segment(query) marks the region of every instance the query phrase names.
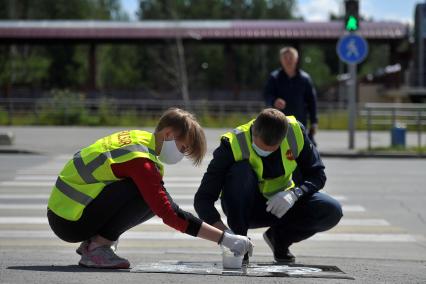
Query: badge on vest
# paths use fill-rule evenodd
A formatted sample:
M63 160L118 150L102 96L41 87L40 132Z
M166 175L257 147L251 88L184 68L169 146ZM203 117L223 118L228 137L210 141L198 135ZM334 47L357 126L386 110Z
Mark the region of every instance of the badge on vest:
M295 160L293 153L290 148L289 150L287 150L286 154L286 158L291 161Z

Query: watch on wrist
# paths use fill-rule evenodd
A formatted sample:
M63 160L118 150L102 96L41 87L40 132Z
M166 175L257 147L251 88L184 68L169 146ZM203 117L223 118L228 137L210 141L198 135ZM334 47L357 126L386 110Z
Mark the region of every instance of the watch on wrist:
M300 187L296 187L292 189L294 190L293 191L297 198L298 198L302 197L304 193L302 189Z

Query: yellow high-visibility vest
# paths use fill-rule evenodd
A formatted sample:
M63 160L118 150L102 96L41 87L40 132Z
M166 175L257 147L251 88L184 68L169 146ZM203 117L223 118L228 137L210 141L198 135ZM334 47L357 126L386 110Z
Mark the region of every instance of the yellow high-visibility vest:
M225 134L221 137L225 137L229 140L235 161L248 160L258 179L260 192L267 198L280 191L286 190L294 187L295 185L292 179L292 175L297 165L296 160L303 148L304 144L302 129L294 116L287 116L289 126L287 134L280 146L282 161L284 169L284 175L270 179L263 179L263 165L261 157L252 149L252 139L250 129L255 120L253 120L243 125L239 126L232 131Z
M155 136L151 133L145 131L135 130L128 131L122 131L100 139L91 145L77 152L71 160L67 162L63 169L60 173L52 190L48 203L48 208L57 215L67 220L74 221L79 220L85 207L98 196L107 184L119 180L112 172L111 165L117 163L122 163L137 158L146 158L154 162L163 177L164 172L162 163L159 161L155 152Z

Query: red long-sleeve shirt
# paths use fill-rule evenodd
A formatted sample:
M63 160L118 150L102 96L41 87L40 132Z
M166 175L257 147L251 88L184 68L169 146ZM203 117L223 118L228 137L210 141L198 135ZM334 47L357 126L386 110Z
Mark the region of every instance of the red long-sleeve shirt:
M126 162L112 165L111 167L114 174L117 178L131 178L136 185L142 197L154 213L161 218L165 224L182 232L190 235L197 236L202 223L202 221L190 213L182 210L172 199L163 186L162 178L159 171L151 160L144 158L137 158Z

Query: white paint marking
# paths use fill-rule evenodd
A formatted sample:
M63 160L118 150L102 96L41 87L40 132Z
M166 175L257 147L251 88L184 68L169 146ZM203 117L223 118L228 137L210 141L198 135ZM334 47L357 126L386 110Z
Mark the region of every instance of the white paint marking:
M0 217L0 224L48 224L48 222L47 217ZM3 231L0 231L0 235L1 237L1 232Z
M14 180L17 181L52 181L52 182L56 180L57 176L49 175L17 175Z
M34 210L47 209L47 203L43 204L0 204L0 209L3 210Z
M345 201L348 199L344 196L336 195L337 196L330 195L331 197L339 201Z
M383 219L349 219L343 218L339 223L338 225L341 226L390 226L389 222Z
M344 213L349 212L365 212L366 210L363 206L357 205L343 205L342 208Z
M5 182L0 182L0 186L7 187L45 187L47 186L52 187L54 184L54 182L49 182L31 181L3 181Z
M202 178L202 176L196 177L189 177L173 176L167 177L169 176L165 176L164 179L165 182L169 181L178 182L200 182Z
M405 234L360 234L354 233L348 234L350 233L341 234L321 233L313 236L310 240L317 241L336 241L359 242L415 242L416 240L413 235Z
M61 169L62 168L49 168L51 169L43 168L45 169L39 168L34 168L36 169L26 170L18 170L16 171L17 175L39 175L44 176L42 175L53 176L51 175L56 176L58 175ZM64 163L62 166L63 166L66 164Z
M48 197L49 199L49 194L0 194L0 200L5 199L11 199L24 200L22 199L35 200L42 199L47 201Z

